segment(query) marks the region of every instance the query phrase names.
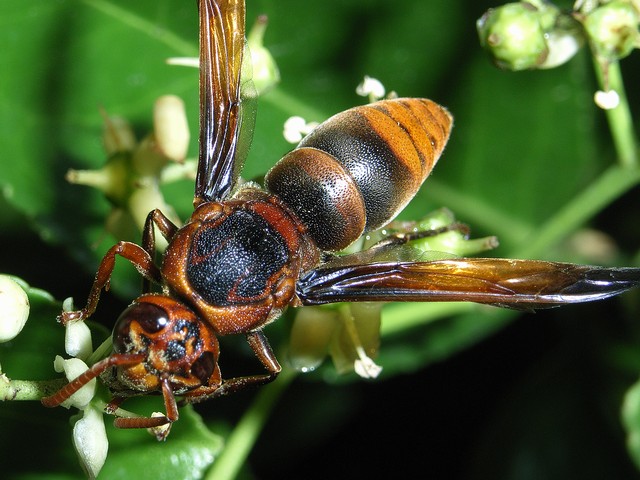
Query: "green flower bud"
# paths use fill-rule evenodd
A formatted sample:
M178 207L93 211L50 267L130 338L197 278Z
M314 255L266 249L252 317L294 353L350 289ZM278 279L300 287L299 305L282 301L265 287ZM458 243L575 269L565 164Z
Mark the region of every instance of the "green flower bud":
M121 151L109 157L105 166L99 169L91 170L80 170L70 169L64 178L70 183L89 186L102 191L109 201L118 206L124 206L132 188L130 179L131 171L131 161L132 157L130 152Z
M322 362L327 355L330 342L333 337L339 321L337 309L321 306L308 306L298 310L291 331L288 359L291 366L300 372L307 372L315 370Z
M627 438L626 442L629 453L636 466L640 467L640 381L638 381L626 392L622 408L622 422L627 433Z
M280 74L276 63L271 54L263 43L268 21L266 16L262 15L256 21L248 34L247 41L248 48L250 52L251 66L253 73L253 81L257 94L261 95L275 86L280 80Z
M545 37L545 32L540 22L539 9L527 2L520 2L503 5L497 8L488 10L477 22L477 28L481 44L492 56L495 63L498 67L510 70L522 70L536 67L544 62L549 53Z
M637 10L629 1L619 0L601 6L589 13L584 21L584 26L597 57L610 61L623 58L630 54L632 50L640 45L640 36L638 29L640 18Z
M362 378L376 378L383 369L372 360L376 357L380 343L380 336L381 314L383 303L370 302L354 303L341 305L338 310L339 314L339 321L338 326L330 344L329 349L336 370L340 375L353 371Z

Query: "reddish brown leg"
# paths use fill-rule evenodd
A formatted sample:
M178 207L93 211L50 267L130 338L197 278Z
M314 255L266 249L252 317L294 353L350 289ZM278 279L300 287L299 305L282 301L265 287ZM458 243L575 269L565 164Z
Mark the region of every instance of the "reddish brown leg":
M144 224L142 240L142 246L153 260L155 253L155 232L154 225L157 226L164 238L169 242L178 229L159 209L155 209L149 213ZM143 275L142 293L149 293L151 290L151 280L152 280Z
M64 312L57 318L64 324L70 321L86 319L94 313L98 303L101 292L103 288L108 290L110 280L115 264L115 256L119 255L130 261L143 276L148 279L157 283L161 283L162 278L159 270L153 262L152 258L146 250L136 244L129 242L121 241L109 249L103 258L96 274L92 288L89 294L86 306L81 310L76 311Z
M165 416L147 417L119 417L114 420L114 426L125 429L136 428L154 428L169 424L169 425L178 420L179 416L179 412L173 392L170 385L169 378L162 378L162 391L166 412ZM159 441L164 440L169 433L170 428L156 432L156 437Z
M41 403L47 407L55 407L59 405L85 385L111 367L116 366L131 365L139 363L145 359L144 355L140 354L114 354L95 364L90 368L71 381L57 392L53 395L41 398Z
M106 413L110 414L114 414L115 412L120 406L127 398L126 396L119 396L115 395L112 399L105 407L104 409Z
M267 374L233 378L223 381L221 385L204 386L187 393L184 400L187 403L197 403L210 398L215 398L242 390L251 387L263 385L271 382L276 379L281 370L281 367L271 348L266 336L260 331L255 331L247 334L246 337L250 346L257 357L269 373Z

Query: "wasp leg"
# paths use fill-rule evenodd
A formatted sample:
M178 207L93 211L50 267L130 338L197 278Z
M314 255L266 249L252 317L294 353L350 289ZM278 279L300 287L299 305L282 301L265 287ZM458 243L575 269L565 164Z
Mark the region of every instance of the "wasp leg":
M144 359L144 355L138 354L116 354L106 358L95 364L59 390L51 396L43 397L40 402L47 407L54 407L58 406L70 397L85 385L108 369L114 366L131 365L139 363Z
M115 265L115 257L118 255L126 259L133 264L141 275L147 279L157 283L161 283L162 279L160 271L153 261L152 257L145 249L138 245L130 242L122 241L110 248L103 258L97 272L85 307L81 310L75 311L64 312L57 318L61 323L65 324L71 321L82 320L91 316L95 312L102 288L108 290L111 276Z
M262 364L269 373L261 375L256 375L241 377L237 377L225 380L220 385L212 385L200 387L186 394L184 398L185 403L197 403L211 398L215 398L240 391L251 387L260 386L271 382L276 379L281 370L281 366L276 358L268 341L264 334L260 331L255 331L247 334L246 337L250 346Z
M142 246L153 260L155 253L155 230L154 225L158 228L163 237L169 242L173 237L178 229L178 227L172 222L158 209L153 209L148 215L144 224L142 240ZM145 276L143 276L142 293L150 293L151 289L151 280Z
M127 396L119 395L117 393L105 407L104 410L107 414L115 414L116 411L127 398Z
M123 429L150 428L155 428L169 425L164 429L159 429L154 432L158 441L165 440L170 431L170 427L173 422L177 421L179 417L179 413L176 401L168 377L164 377L161 381L163 397L166 411L165 415L146 417L119 417L114 420L114 426ZM117 407L119 403L120 399L114 399L116 403L112 402L108 407Z

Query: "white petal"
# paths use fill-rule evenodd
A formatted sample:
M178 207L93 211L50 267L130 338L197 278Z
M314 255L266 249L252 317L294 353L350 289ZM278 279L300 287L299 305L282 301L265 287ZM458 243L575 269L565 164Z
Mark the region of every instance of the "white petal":
M374 362L371 358L367 356L363 349L361 347L357 347L356 349L359 358L355 360L354 365L354 371L362 378L375 378L379 375L382 370L382 367Z
M610 90L608 91L597 91L594 96L594 100L597 105L601 108L605 110L609 110L615 108L619 105L620 99L618 93L614 90Z
M170 65L183 66L191 67L195 68L199 68L199 57L170 57L166 59L166 63Z
M85 371L88 370L88 366L81 360L76 358L65 359L57 355L54 362L54 369L59 373L64 371L66 377L70 381L76 378ZM67 408L75 407L82 410L87 406L95 394L96 388L96 380L93 379L81 388L61 405Z
M369 76L365 76L363 80L356 88L356 94L365 97L369 96L371 100L377 100L383 98L386 92L383 84L377 79Z

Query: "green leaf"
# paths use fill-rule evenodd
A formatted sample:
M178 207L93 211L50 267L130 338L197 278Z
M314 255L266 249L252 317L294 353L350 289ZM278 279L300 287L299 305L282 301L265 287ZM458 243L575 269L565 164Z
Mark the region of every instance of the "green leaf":
M640 467L640 382L636 382L626 393L622 411L622 420L627 433L627 447L632 458L636 465Z
M108 429L108 435L110 442L110 453L101 473L101 478L118 479L127 479L139 477L163 479L173 479L177 478L194 480L203 478L205 472L214 461L223 447L222 439L208 430L202 422L202 418L191 408L183 408L180 412L180 420L173 427L167 442L159 442L145 431L118 430L114 428Z

